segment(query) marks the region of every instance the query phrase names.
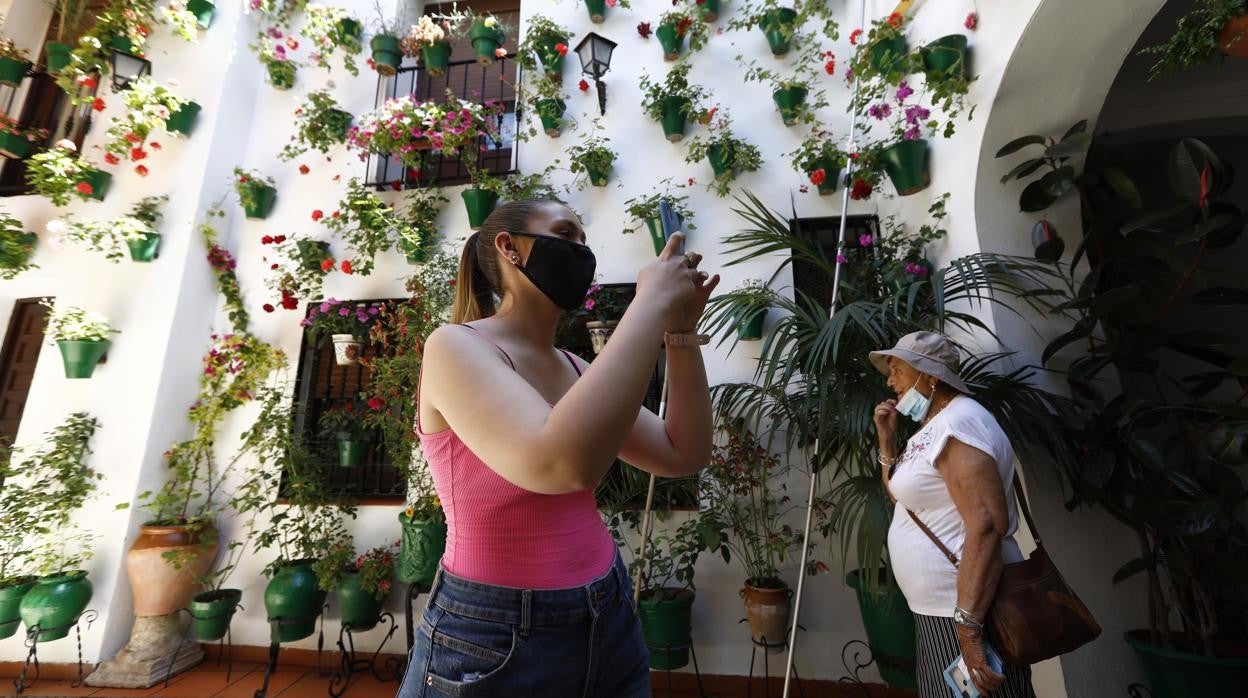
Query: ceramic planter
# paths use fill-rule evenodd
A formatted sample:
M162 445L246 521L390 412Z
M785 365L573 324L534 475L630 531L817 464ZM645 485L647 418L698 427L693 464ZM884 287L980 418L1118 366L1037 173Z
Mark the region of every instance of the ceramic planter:
M344 439L341 433L337 441L338 463L340 467L347 468L352 468L357 467L363 463L367 450L368 442L348 437Z
M605 0L585 0L587 10L592 23L598 24L604 21L606 8L605 4Z
M72 46L66 43L53 41L50 41L45 44L45 61L48 72L53 73L57 72L65 68L69 63Z
M161 616L173 613L187 606L195 592L195 578L205 573L211 564L218 549L216 529L201 530L198 526L177 526L144 525L126 556L126 568L133 595L134 612L136 616ZM181 562L180 567L176 567L164 558L167 553L177 553Z
M357 365L360 354L361 342L353 334L333 334L331 337L333 344L336 365L341 366Z
M64 638L87 606L93 594L93 586L87 578L87 571L76 570L39 578L32 589L21 599L19 607L20 616L28 631L38 628L39 632L37 642L41 643Z
M537 100L536 108L545 132L549 137L555 138L561 135L562 117L566 110L566 105L562 100L554 99Z
M1248 60L1248 15L1242 15L1228 21L1219 34L1218 39L1219 48L1229 56Z
M192 598L189 608L196 640L200 642L212 642L222 639L227 633L232 616L236 612L242 593L239 589L222 589L198 594Z
M21 600L35 585L36 577L27 577L16 580L7 586L0 587L0 639L4 639L14 636L21 622L19 610Z
M136 262L151 262L159 256L159 249L161 241L161 234L148 232L150 233L143 233L141 237L137 239L127 239L126 244L128 248L131 259Z
M830 159L820 159L813 162L811 168L805 173L808 177L810 173L823 168L825 175L824 180L816 186L820 196L827 196L835 192L840 181L842 168Z
M721 4L720 0L703 0L700 5L701 12L703 21L709 23L717 21L719 14Z
M925 72L930 75L945 76L965 76L966 70L967 36L960 34L942 37L931 42L920 50L924 65Z
M66 379L83 379L92 377L94 369L106 352L111 344L110 340L58 340L57 345L62 355Z
M907 40L903 35L890 39L878 41L870 47L870 57L872 65L876 70L882 73L889 73L900 60L906 55L908 48Z
M498 200L498 194L490 191L472 188L464 190L461 194L466 206L470 228L474 230L479 228L494 209Z
M275 88L281 90L289 90L293 87L296 81L297 71L297 66L287 61L275 61L267 64L267 73L270 84Z
M92 191L90 198L103 201L112 182L112 174L96 169L89 169L83 172L82 181L91 186Z
M586 165L586 171L591 185L598 187L606 186L613 168L610 166L603 167Z
M658 39L663 51L665 61L673 61L677 59L681 52L684 39L684 36L677 32L677 25L668 23L670 24L661 24L655 31L655 35Z
M478 65L490 65L495 61L497 49L501 47L504 40L503 34L495 27L487 27L483 20L474 20L470 28L469 33L473 47L477 57Z
M651 670L676 670L689 664L689 647L691 639L691 608L696 595L686 589L664 589L642 594L637 607L645 642L649 650Z
M784 56L790 51L794 29L794 25L797 15L796 11L790 8L780 8L767 11L759 24L766 37L773 56Z
M267 218L271 213L275 205L277 195L277 191L273 186L253 181L249 183L252 194L252 201L244 203L245 218L253 220L262 220Z
M661 123L666 137L669 142L678 142L683 139L687 121L687 112L689 105L689 100L683 97L672 96L663 98L662 103Z
M618 321L612 320L610 321L591 321L586 323L586 327L589 333L594 353L597 354L601 353L613 332L618 325Z
M930 175L928 167L927 140L902 140L882 150L879 154L883 167L900 196L908 196L923 190L930 184Z
M282 563L266 587L264 593L264 603L268 621L280 620L277 635L278 642L290 642L310 636L315 631L316 618L321 612L327 593L319 589L316 576L312 569L312 560L305 559Z
M401 526L401 546L396 568L397 578L404 583L418 583L427 584L432 582L445 549L447 530L446 524L442 523L409 519L401 511L398 516Z
M897 585L883 583L883 575L880 571L880 584L873 592L864 583L863 570L855 570L847 575L847 584L855 590L872 655L876 660L882 678L893 688L912 691L917 690L915 628L913 616Z
M452 49L451 44L446 41L440 41L429 46L422 47L421 51L422 61L426 71L430 76L439 77L444 76L449 64Z
M798 121L802 107L808 94L808 88L797 86L778 89L773 92L773 100L780 112L785 126L792 126Z
M560 54L555 47L561 43L567 45L568 37L554 35L541 37L538 42L540 49L539 54L545 74L555 80L561 82L565 60L565 56Z
M1197 696L1226 696L1241 695L1248 680L1248 656L1214 657L1152 644L1148 639L1150 634L1145 629L1126 632L1125 639L1136 652L1145 670L1153 698L1191 698ZM1172 639L1183 640L1182 636L1175 635Z
M195 121L202 108L198 103L192 102L188 102L181 107L178 111L170 115L165 124L165 130L171 134L176 134L189 135L193 127Z
M770 654L779 654L788 640L788 634L792 592L786 585L775 588L758 588L748 583L738 592L744 601L748 621L754 642Z
M727 142L718 142L708 146L706 157L711 166L717 181L724 181L732 178L734 173L731 164L733 153L732 144Z
M370 39L370 45L375 71L384 76L392 76L396 74L402 60L402 56L398 37L384 34L380 34Z
M186 4L186 9L194 15L199 26L206 29L211 26L215 13L215 4L210 0L189 0Z
M742 341L754 341L761 340L763 335L763 327L768 308L756 308L743 317L739 319L737 327L738 339Z
M19 135L8 133L0 133L0 155L15 159L20 159L28 156L35 145L26 138Z
M20 84L29 70L31 66L30 62L7 57L0 57L0 84L15 86Z
M371 630L377 625L385 599L378 600L373 593L361 589L361 575L357 572L349 572L344 574L337 589L338 604L341 621L344 627L355 632Z

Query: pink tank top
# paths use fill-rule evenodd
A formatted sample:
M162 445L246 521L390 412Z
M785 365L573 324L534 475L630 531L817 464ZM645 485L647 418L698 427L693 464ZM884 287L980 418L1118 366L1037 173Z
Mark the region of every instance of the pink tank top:
M430 434L420 429L419 420L417 429L434 484L446 515L448 529L446 547L441 563L447 572L466 579L492 585L526 589L561 589L583 586L607 573L614 560L616 545L599 514L592 490L556 495L539 494L518 487L497 474L450 429ZM579 366L568 356L569 361L580 376ZM495 344L512 366L511 358Z

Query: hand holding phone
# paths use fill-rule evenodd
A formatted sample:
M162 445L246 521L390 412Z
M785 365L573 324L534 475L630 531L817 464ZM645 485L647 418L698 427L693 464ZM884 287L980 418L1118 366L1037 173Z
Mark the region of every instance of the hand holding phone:
M672 207L666 199L660 199L659 204L659 215L663 236L665 243L674 233L683 232L683 219ZM684 254L683 243L680 249L676 251L680 254Z

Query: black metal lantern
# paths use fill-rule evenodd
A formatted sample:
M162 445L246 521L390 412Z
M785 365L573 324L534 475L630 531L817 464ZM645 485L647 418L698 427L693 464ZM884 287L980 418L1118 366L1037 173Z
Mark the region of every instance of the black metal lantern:
M609 70L612 53L618 44L593 32L589 32L575 48L582 65L582 72L594 80L598 96L601 114L605 114L606 91L601 79Z
M150 75L152 66L150 61L140 56L114 49L110 57L110 65L112 73L112 84L114 92L125 90L131 88L133 82Z

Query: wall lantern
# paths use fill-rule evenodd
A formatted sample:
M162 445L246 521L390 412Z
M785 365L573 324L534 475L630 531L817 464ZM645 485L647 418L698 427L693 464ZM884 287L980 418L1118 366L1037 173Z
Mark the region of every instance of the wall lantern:
M605 115L606 89L601 79L609 70L612 53L618 44L601 36L594 32L590 32L581 41L575 49L582 65L582 72L594 80L597 92L600 109L600 113Z
M112 85L115 92L129 89L136 80L150 75L152 66L150 61L142 57L114 49L110 57L110 65L112 73Z

